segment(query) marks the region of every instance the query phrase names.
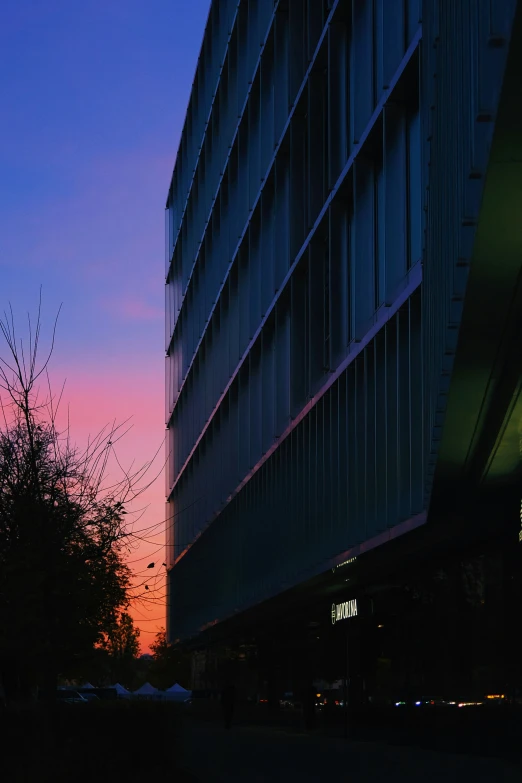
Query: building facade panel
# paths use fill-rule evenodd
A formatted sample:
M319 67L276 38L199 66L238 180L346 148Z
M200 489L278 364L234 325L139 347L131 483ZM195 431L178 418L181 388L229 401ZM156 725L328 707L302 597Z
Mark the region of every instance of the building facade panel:
M420 294L418 290L378 333L380 338L369 343L225 508L221 511L206 532L173 569L172 587L176 597L171 608L173 625L182 633L184 618L195 623L194 593L182 586L185 573L188 583L197 573L202 588L212 586L212 599L216 617L225 617L237 608L277 593L282 585L294 583L302 572L310 571L328 560L422 510L422 384L410 380L422 376ZM260 375L249 375L250 397L245 427L253 413L257 412L257 427L250 424L249 435L256 448L248 454L258 454L264 426L271 436L273 424L272 374L264 391L257 385ZM240 473L229 447L241 429L238 424L228 440L221 432L214 442L217 452L208 459L214 470L212 492L221 486L234 486ZM184 533L188 538L194 519L191 507L177 516L176 527L185 526ZM230 425L231 408L220 414L222 426ZM198 491L185 492L181 507L185 508ZM393 423L385 429L386 451L383 447L382 421ZM283 482L280 466L287 468ZM203 600L202 614L209 610ZM223 569L227 570L227 580L223 579Z
M167 205L167 392L169 525L167 538L171 633L182 637L292 586L341 553L428 509L467 278L516 2L445 5L425 0L358 1L242 0L238 3L213 3Z
M193 151L194 180L189 190L177 170L187 158L179 153L167 210L173 227L176 215L183 215L172 250L167 279L167 398L168 448L167 492L170 507L167 548L177 618L184 614L181 584L223 566L218 557L210 564L216 539L229 551L234 565L230 585L214 596L220 615L296 580L299 573L421 510L423 443L414 433L413 417L422 419L422 375L420 295L408 299L421 282L419 67L420 30L412 4L400 3L403 22L393 43L385 34L386 4L365 2L243 2L235 13L223 69L199 157ZM247 98L236 126L224 116L236 93ZM282 464L287 468L287 488L278 474ZM211 57L205 41L201 57ZM210 83L207 73L194 82ZM263 552L263 569L254 559Z
M441 3L435 0L241 0L226 6L213 2L198 71L218 69L195 77L195 85L212 84L205 107L208 125L178 156L168 206L174 239L167 249L167 491L168 633L187 649L206 649L197 676L202 688L220 687L252 655L250 692L274 702L289 690L303 699L317 680L344 680L343 702L351 707L439 700L479 703L495 692L514 704L522 692L522 670L516 656L516 611L521 599L520 459L522 248L517 218L522 180L519 80L522 64L522 4L515 2ZM332 606L357 605L358 613L332 622ZM194 171L192 185L177 170Z

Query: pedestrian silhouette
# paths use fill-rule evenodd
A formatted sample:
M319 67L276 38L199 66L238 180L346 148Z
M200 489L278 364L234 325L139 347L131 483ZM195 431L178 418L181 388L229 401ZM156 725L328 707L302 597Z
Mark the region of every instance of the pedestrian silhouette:
M235 703L235 688L233 684L228 684L223 690L221 696L221 702L222 706L224 723L225 729L229 730L231 726Z

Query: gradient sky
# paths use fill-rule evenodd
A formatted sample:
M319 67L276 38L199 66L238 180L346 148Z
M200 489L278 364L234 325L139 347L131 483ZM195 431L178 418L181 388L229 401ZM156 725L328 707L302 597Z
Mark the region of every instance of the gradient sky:
M118 453L126 466L134 459L139 465L152 458L164 438L163 374L164 370L163 286L164 282L164 206L209 6L208 0L0 0L0 310L11 303L20 320L37 305L39 286L43 285L44 323L48 326L61 302L63 306L51 371L56 384L66 379L65 402L70 405L72 437L80 443L107 422L133 416L133 426ZM164 624L164 607L160 600L134 608L133 615L141 630L142 650L146 650L157 629ZM164 532L161 527L128 558L139 572L153 560L157 565L146 574L162 572ZM164 518L164 481L161 475L147 494L148 509L135 529L149 527ZM163 582L157 582L158 595L164 595ZM154 465L161 470L162 456Z

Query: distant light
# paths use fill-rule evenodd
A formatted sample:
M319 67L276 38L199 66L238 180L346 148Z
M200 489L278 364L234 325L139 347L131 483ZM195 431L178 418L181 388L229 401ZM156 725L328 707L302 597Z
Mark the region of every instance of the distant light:
M379 623L378 628L383 628L384 626L384 624L380 624Z
M335 573L336 569L340 568L351 563L355 562L357 559L356 555L339 564L333 567L332 568L332 572Z
M316 698L320 698L321 697L321 693L317 693L316 696Z
M405 706L406 702L402 701L400 701L395 703L395 706Z
M419 706L423 703L420 701L419 701L415 702L416 707L417 706Z
M486 695L486 697L487 700L501 699L505 699L505 695L503 694L490 694Z

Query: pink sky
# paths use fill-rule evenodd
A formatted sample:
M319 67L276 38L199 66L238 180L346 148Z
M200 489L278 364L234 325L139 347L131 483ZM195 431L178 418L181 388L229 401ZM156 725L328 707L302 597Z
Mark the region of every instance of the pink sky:
M53 362L51 374L53 388L57 390L66 379L60 419L65 418L68 406L71 432L75 442L81 447L106 424L121 423L128 419L131 429L116 446L118 461L125 470L130 470L133 462L135 469L153 460L155 454L159 452L140 485L155 481L133 505L136 512L145 507L144 514L131 525L133 532L147 541L132 539L132 549L127 558L135 574L134 583L138 585L146 581L150 590L145 592L143 584L134 594L147 593L146 600L134 602L130 611L141 632L142 651L146 652L157 631L164 625L165 569L161 566L165 559L164 547L165 535L163 521L165 514L163 465L165 457L163 442L164 432L163 397L163 361L156 356L148 362L141 362L139 366L113 363L109 366L96 362L90 367L63 367ZM119 480L123 474L114 459L108 465L108 481ZM153 569L146 569L150 562L156 563Z

